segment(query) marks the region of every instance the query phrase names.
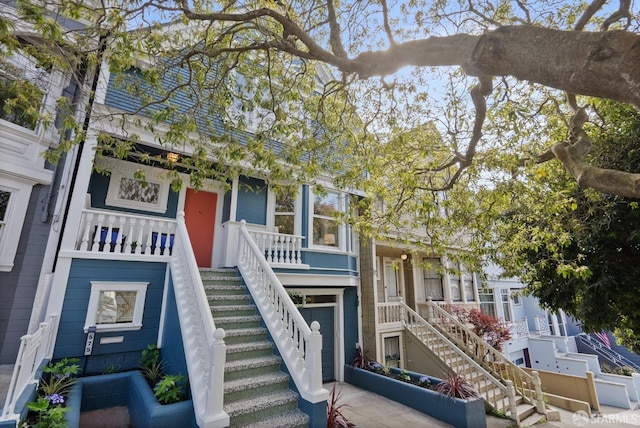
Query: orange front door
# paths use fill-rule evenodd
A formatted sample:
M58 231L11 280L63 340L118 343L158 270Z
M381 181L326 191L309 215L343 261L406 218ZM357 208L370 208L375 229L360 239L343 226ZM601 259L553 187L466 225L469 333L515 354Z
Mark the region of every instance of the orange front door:
M206 268L211 266L217 199L217 194L200 190L199 192L189 188L188 187L185 200L185 221L198 266Z

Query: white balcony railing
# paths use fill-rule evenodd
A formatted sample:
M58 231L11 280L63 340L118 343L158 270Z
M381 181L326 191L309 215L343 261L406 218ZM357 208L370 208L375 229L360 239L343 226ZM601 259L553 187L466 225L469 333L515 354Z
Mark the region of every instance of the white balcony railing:
M523 317L524 318L506 324L512 339L528 337L529 335L528 325L527 318Z
M188 235L184 219L184 212L178 214L177 228L175 227L175 240L170 263L171 272L187 365L189 373L189 379L196 417L199 427L212 428L226 427L229 423L229 415L223 410L224 382L224 368L226 360L226 346L224 342L225 332L220 328L216 329L202 281Z
M545 316L540 316L536 315L535 314L534 319L536 334L541 335L549 335L550 333L550 328L548 318Z
M238 267L274 341L302 398L312 404L327 400L329 393L323 388L321 351L322 347L322 337L319 331L321 325L315 320L309 327L265 258L264 253L255 242L244 221L240 225L240 232L238 246Z
M22 336L21 342L6 398L4 406L0 415L0 421L19 420L21 415L15 413L17 403L25 389L29 387L35 389L38 383L36 377L38 370L45 361L51 358L52 350L52 335L54 327L57 321L57 316L52 316L45 322L41 323L38 329L32 334Z
M85 209L82 213L81 221L74 249L78 251L105 254L110 253L131 254L160 257L170 255L175 238L176 220L166 218L135 215L111 211L102 211L90 209Z
M301 252L302 246L303 236L283 234L259 231L248 231L257 246L267 261L272 265L302 265L302 256Z

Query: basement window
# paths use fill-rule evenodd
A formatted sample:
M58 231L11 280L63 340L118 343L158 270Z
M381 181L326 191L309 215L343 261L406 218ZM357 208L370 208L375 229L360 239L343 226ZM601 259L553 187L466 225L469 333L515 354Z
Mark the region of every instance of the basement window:
M88 333L89 327L95 326L97 331L110 331L139 330L142 326L145 299L148 282L113 282L91 281L91 291L85 324L84 331Z

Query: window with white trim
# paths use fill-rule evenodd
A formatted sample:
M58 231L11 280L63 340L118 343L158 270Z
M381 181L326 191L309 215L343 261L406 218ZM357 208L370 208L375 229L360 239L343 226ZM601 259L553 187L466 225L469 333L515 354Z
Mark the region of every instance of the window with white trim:
M492 289L483 289L479 291L480 309L482 313L488 314L496 318L496 311L494 298L494 294Z
M473 274L465 268L462 269L463 284L465 299L468 303L469 302L475 301L475 296L473 284Z
M401 368L401 357L400 340L400 336L389 336L384 338L384 352L385 366L392 367Z
M9 203L12 193L4 190L0 190L0 242L2 242L3 231L6 227L8 216Z
M295 203L296 199L295 194L288 192L284 193L277 193L275 197L274 224L274 230L276 233L287 234L291 235L295 234Z
M336 192L328 192L324 195L314 195L313 202L312 241L314 245L336 247L341 247L343 230L344 228L339 222L335 215L342 210L342 199L340 194Z
M462 301L462 296L460 284L460 276L456 268L455 270L450 271L449 275L449 279L451 298L452 301Z
M111 331L136 330L141 329L148 282L114 282L92 281L90 298L85 322L84 331L88 331L89 327L95 326L97 331Z
M423 270L423 274L425 293L425 297L427 300L430 296L432 300L444 300L444 291L442 273L442 267L440 259L436 258L426 258L422 260L425 264L425 268Z
M166 213L170 185L169 181L163 177L155 170L126 162L116 162L110 159L102 158L97 162L99 166L109 169L111 173L105 203L111 206L161 213Z
M511 289L511 295L513 302L514 306L520 306L522 305L522 301L519 289Z
M501 299L503 307L503 317L505 321L510 322L512 321L513 317L512 317L509 294L509 290L505 289L501 289Z

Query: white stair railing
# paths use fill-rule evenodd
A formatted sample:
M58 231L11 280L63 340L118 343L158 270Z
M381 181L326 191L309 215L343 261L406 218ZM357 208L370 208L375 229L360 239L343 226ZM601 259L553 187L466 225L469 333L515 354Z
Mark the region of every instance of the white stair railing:
M490 345L460 321L454 316L432 301L428 301L429 323L437 327L459 347L465 350L468 354L473 355L475 360L496 377L505 381L510 380L517 393L521 395L525 401L536 406L538 413L545 414L545 406L543 398L540 379L537 372L528 373L514 364L501 353Z
M321 358L322 340L319 323L315 320L309 327L265 258L264 254L254 241L246 226L246 221L241 221L238 248L238 267L258 309L275 343L302 398L312 404L327 400L329 393L322 385L322 362Z
M15 412L17 403L25 389L29 387L35 389L38 383L37 375L39 369L45 360L50 359L53 351L52 342L52 338L53 330L57 322L57 316L52 316L45 322L41 323L38 329L32 334L25 335L21 337L21 342L16 361L10 382L5 403L0 416L0 421L11 420L19 421L20 415Z
M454 372L462 375L474 385L487 404L493 408L501 410L509 406L510 418L517 421L518 417L515 406L510 406L511 401L515 401L515 392L503 384L452 342L441 332L403 302L378 304L379 313L378 318L384 323L396 324L401 323L404 329L409 331L426 346Z
M223 410L224 384L224 370L226 359L226 346L224 342L225 332L220 328L216 329L186 227L183 212L179 212L175 240L170 265L186 360L189 373L189 380L197 423L200 428L220 428L229 426L229 415Z

